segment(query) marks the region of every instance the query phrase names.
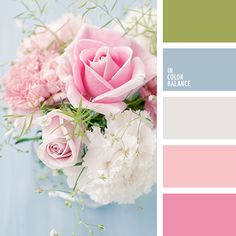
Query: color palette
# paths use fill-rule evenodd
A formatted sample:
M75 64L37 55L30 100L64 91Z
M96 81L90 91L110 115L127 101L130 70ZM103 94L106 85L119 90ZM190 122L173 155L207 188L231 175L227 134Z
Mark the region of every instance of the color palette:
M212 0L164 0L164 42L236 42L236 32L235 28L236 16L235 12L236 4L236 0L226 0L222 1Z
M235 222L236 214L236 69L236 32L235 28L236 16L235 12L236 0L219 1L215 0L163 0L163 65L162 96L163 114L162 134L163 142L160 148L163 152L163 174L162 193L164 221L163 228L164 236L236 236Z
M164 195L164 236L180 236L198 235L205 236L212 235L216 236L225 235L234 235L235 232L233 219L235 213L231 210L236 206L236 195L222 195L214 194L208 195L204 194L204 188L231 188L236 187L236 145L222 145L219 140L230 140L234 141L236 138L236 92L234 96L228 96L227 91L236 91L236 78L234 70L234 63L236 60L236 49L164 49L164 56L163 81L163 89L167 94L166 96L164 92L163 105L163 139L170 142L163 146L163 184L164 188L180 189L186 194L176 194L174 190L171 194ZM188 194L189 188L202 188L202 194ZM214 92L206 97L197 95L203 91L209 91ZM198 143L207 140L213 145L203 145ZM216 91L220 91L224 92L224 96L216 96ZM192 144L188 145L188 140L192 140ZM187 91L189 96L183 95ZM214 140L219 141L217 146ZM179 145L174 143L179 140Z

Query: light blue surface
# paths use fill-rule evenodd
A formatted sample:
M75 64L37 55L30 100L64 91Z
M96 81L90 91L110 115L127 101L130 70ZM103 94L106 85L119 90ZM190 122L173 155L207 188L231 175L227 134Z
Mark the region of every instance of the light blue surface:
M33 167L34 163L30 154L16 152L13 148L5 148L3 155L4 157L0 159L0 236L45 236L49 235L49 231L54 227L60 234L60 236L70 236L73 231L77 232L77 227L76 223L77 217L77 212L76 208L70 209L64 206L64 202L61 199L51 198L44 194L39 194L33 193L36 187L34 178L35 174ZM136 205L111 205L96 209L87 209L83 212L82 217L87 223L96 224L104 224L106 228L104 232L100 233L95 230L95 235L110 236L156 236L156 190L151 193L141 198ZM0 30L1 34L0 41L0 64L10 61L15 58L17 46L20 40L20 30L16 28L13 17L20 12L19 4L10 0L6 0L1 4L0 17ZM78 236L85 236L89 234L85 227L81 227ZM1 127L0 132L2 141L4 137L4 131ZM120 4L127 3L127 0L119 0ZM1 75L5 71L1 67ZM138 209L141 205L143 210Z

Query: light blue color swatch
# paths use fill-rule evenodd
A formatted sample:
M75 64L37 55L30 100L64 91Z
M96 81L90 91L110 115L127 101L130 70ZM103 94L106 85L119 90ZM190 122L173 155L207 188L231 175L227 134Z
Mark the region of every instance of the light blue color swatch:
M164 49L163 85L163 89L167 91L236 91L236 49Z

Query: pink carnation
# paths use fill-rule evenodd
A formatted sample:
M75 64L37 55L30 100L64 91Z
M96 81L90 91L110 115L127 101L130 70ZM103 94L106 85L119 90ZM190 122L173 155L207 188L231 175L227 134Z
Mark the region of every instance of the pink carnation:
M49 24L45 26L48 28L38 27L34 33L30 37L26 38L22 41L18 51L19 56L23 56L27 54L31 53L35 51L41 51L48 50L48 48L52 49L59 52L61 48L74 39L84 21L83 22L82 16L75 16L72 14L65 14L60 18Z
M154 124L154 127L156 127L157 117L157 104L156 100L157 92L157 80L155 77L154 79L148 82L145 86L140 89L141 96L145 99L145 110L149 112L151 117Z
M13 65L10 70L3 83L4 94L4 98L10 106L13 112L22 114L26 114L35 110L39 107L41 103L52 97L57 100L63 97L64 86L63 85L58 78L55 72L57 65L55 61L58 55L57 53L50 51L45 54L41 53L36 53L30 54L24 57L20 62Z

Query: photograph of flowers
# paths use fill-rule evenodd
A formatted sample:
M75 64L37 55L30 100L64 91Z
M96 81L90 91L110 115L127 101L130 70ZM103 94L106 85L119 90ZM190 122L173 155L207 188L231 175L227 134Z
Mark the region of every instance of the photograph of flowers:
M155 236L157 219L156 204L156 176L157 78L156 71L157 37L156 0L6 0L1 4L0 17L0 33L1 116L0 171L0 236L145 236Z

